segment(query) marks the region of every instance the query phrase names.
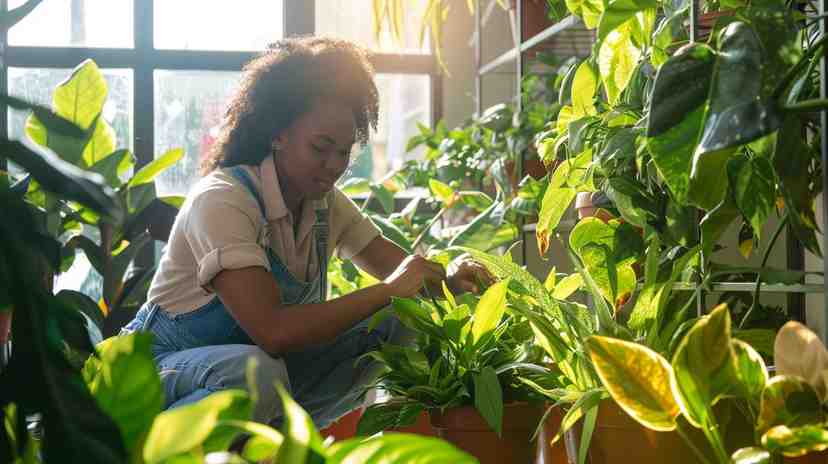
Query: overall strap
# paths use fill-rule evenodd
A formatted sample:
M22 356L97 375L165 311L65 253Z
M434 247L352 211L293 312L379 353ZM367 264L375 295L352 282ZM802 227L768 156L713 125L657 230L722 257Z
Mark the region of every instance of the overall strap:
M317 256L319 260L319 272L320 302L326 301L327 293L327 266L328 262L327 253L329 233L328 214L329 210L326 208L315 209L316 217L316 221L313 227L315 238Z
M256 200L263 218L266 218L266 212L263 200L255 187L251 178L244 168L238 165L230 168L229 170L232 175L242 182L242 183Z

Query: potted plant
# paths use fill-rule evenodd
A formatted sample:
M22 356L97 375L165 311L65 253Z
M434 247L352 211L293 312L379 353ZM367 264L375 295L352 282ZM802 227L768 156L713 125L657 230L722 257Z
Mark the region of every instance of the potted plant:
M493 284L480 298L470 295L455 298L446 288L443 301L399 299L393 301L390 310L419 335L413 348L388 345L368 355L386 367L377 385L390 394L390 401L367 408L360 424L360 431L368 435L390 427L397 427L412 422L422 410L429 410L432 425L439 436L458 446L484 462L527 462L537 452L531 442L534 431L544 414L542 398L522 383L547 384L551 379L546 368L542 367L542 353L533 346L533 334L528 321L511 310L513 304L520 304L521 297L511 297L510 282L506 280Z

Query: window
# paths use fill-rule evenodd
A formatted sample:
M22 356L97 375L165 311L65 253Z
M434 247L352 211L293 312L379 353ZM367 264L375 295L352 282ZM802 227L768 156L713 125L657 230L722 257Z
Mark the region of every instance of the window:
M402 45L396 45L387 29L382 32L379 43L375 38L372 12L373 4L378 3L371 0L316 0L315 30L317 34L348 39L378 52L389 53L429 53L430 46L427 32L421 45L419 40L420 28L420 20L425 12L426 2L422 0L405 0L406 8L402 26Z
M133 0L45 0L29 15L9 31L8 36L9 46L88 47L133 48ZM8 8L14 8L23 4L25 0L8 0Z
M283 26L284 20L282 0L236 0L224 3L213 0L169 0L155 2L154 16L155 26L154 42L157 49L203 50L262 50L270 43L284 36Z

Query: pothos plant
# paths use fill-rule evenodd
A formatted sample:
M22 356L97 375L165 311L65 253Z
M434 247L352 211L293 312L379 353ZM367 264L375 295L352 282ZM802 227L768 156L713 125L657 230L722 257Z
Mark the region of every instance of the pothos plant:
M756 282L756 289L737 325L747 329L758 313L761 283L795 283L804 277L802 272L778 271L766 267L771 250L787 224L808 250L820 254L815 235L814 198L822 190L818 152L807 135L816 133L812 112L825 108L825 102L814 98L817 94L815 66L825 43L809 22L797 22L802 16L783 3L770 1L739 5L719 21L708 43L686 43L686 5L641 1L627 3L568 2L569 9L598 31L593 55L576 67L568 81L571 100L539 138L539 152L547 159L562 159L546 190L537 227L540 254L546 254L559 221L578 192L602 191L611 201L622 221L641 229L645 244L636 260L667 263L698 247L699 259L695 261L696 280L702 284L735 275L748 276ZM746 258L766 241L760 267L724 266L714 259L725 232L738 225L740 250ZM766 240L764 228L775 213L780 218L776 231ZM644 284L642 296L654 293L655 287ZM653 309L637 303L635 307L652 316ZM630 271L618 268L619 279ZM642 321L634 312L631 321Z
M778 375L770 378L761 356L748 344L732 337L730 315L725 305L721 305L696 323L683 338L670 361L642 345L613 338L596 336L586 340L590 355L601 379L616 402L634 419L646 427L657 431L679 430L686 438L685 424L701 429L710 444L708 449L696 447L689 441L701 462L771 463L780 462L783 455L793 457L828 448L828 433L826 429L825 376L828 354L816 335L797 322L789 322L778 334L775 345ZM728 430L743 425L751 429L747 434ZM717 403L729 403L736 406L725 409L717 407ZM734 415L741 415L744 421L734 420Z

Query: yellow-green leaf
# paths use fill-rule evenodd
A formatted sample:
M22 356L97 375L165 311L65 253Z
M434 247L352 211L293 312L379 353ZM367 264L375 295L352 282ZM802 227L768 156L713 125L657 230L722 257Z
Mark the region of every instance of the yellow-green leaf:
M761 434L778 425L793 427L803 426L811 424L820 424L826 419L822 410L820 401L814 389L800 377L790 376L778 376L771 379L762 392L759 414L756 425L756 430Z
M553 297L560 300L566 299L579 289L580 289L583 284L583 280L580 273L574 273L576 274L571 274L563 279L556 285L552 294Z
M108 94L108 87L101 71L93 60L87 59L78 65L72 72L69 78L56 87L53 96L53 110L59 115L85 129L89 128L92 123L102 110Z
M762 438L762 444L769 450L773 452L779 452L786 456L793 457L802 456L812 452L822 451L828 448L828 431L822 425L812 425L801 427L791 428L784 425L780 425L769 430Z
M575 119L590 115L595 115L597 112L595 107L594 100L598 84L598 77L588 60L586 60L578 66L572 85L572 111Z
M128 184L129 188L133 188L153 181L156 176L180 160L184 153L183 149L179 148L175 148L170 150L143 167L131 178Z
M728 392L734 379L735 361L730 334L731 320L727 305L723 304L716 307L711 314L700 319L688 332L676 350L671 363L672 367L671 384L674 396L679 402L683 414L692 425L699 427L707 423L713 405L720 397Z
M508 288L509 278L496 283L491 286L486 290L475 308L472 326L472 331L473 343L477 343L482 337L495 329L500 321L506 309L506 296Z
M444 207L451 207L455 200L455 191L448 185L436 179L429 179L429 187L433 195L439 199L443 204Z
M618 405L633 418L646 427L657 431L668 431L676 428L676 418L680 412L680 408L673 396L669 381L671 368L667 360L654 351L642 345L608 337L592 336L586 340L590 355L600 379Z
M607 95L608 100L611 105L616 104L622 92L629 84L642 53L634 44L631 35L631 21L637 21L633 18L622 25L610 32L600 46L598 60L600 73Z

